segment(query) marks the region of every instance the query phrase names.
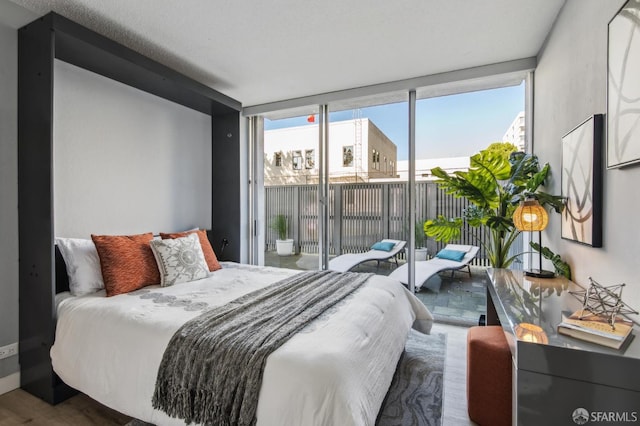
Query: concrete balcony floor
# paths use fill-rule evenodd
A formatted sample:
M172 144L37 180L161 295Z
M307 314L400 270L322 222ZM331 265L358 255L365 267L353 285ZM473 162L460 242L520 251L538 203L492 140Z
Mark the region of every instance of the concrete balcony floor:
M488 282L484 267L475 267L471 266L471 276L465 272L457 271L452 276L450 272L444 272L440 274L441 284L438 292L423 287L416 295L434 315L436 322L457 325L468 326L477 325L480 315L486 313L486 286ZM317 254L302 254L287 256L279 256L273 251L266 251L265 256L265 265L270 266L302 270L317 270L319 266L319 259ZM369 272L387 276L396 267L394 263L381 263L380 267L376 268L376 262L369 262L360 265L352 270L356 272Z

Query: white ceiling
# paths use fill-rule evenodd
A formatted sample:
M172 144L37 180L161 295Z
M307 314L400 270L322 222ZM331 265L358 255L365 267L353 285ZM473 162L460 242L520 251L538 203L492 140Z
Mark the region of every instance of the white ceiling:
M536 56L565 0L326 0L322 1L286 0L251 1L244 0L11 0L40 16L52 10L240 101L245 106L249 106L405 79Z

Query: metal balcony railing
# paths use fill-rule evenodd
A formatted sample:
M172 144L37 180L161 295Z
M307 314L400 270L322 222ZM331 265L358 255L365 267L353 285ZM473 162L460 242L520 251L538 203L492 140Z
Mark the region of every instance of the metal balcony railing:
M330 236L329 255L335 255L367 251L373 243L385 238L407 240L413 230L408 226L407 183L384 182L386 183L355 183L329 184L329 232ZM318 201L316 185L265 186L266 223L270 224L276 215L283 214L288 218L288 237L294 239L296 253L318 253ZM416 190L417 221L422 222L441 214L447 217L461 216L468 204L467 200L448 195L432 182L417 182ZM489 233L484 229L465 226L461 239L455 243L481 246L489 237ZM265 245L267 250L275 250L276 232L267 226ZM427 238L427 247L432 255L445 245ZM482 249L472 264L479 266L490 266ZM518 241L511 247L515 254L521 252L522 242Z

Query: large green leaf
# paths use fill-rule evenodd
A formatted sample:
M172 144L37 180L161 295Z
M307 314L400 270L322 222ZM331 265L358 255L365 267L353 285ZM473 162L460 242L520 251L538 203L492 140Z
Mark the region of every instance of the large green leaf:
M494 215L486 220L486 226L496 230L506 232L510 231L514 228L514 224L511 216L505 217Z
M524 186L519 186L511 182L508 182L503 185L502 189L504 193L506 198L512 197L510 198L512 199L523 192Z
M458 198L466 198L472 203L482 207L495 207L499 201L497 193L497 182L485 178L476 173L471 170L467 172L455 172L452 176L438 167L431 170L432 174L440 179L436 181L445 192Z
M436 219L428 220L424 223L424 231L426 235L435 239L438 241L448 242L459 238L461 233L461 229L464 221L460 218L446 218L440 214Z
M513 144L509 142L494 142L484 149L484 151L496 152L506 158L509 158L511 154L518 151L518 148Z
M533 175L526 183L526 190L533 193L539 188L539 186L543 185L549 172L550 168L548 162L541 170Z
M476 174L483 177L483 178L495 181L506 180L511 176L511 165L509 162L509 157L497 151L484 150L474 155L470 158L470 173Z
M491 240L483 244L491 265L495 267L508 267L518 255L509 256L509 249L520 232L513 226L512 215L517 205L529 197L537 198L543 206L550 205L559 213L563 209L564 198L548 194L538 190L544 183L550 172L548 163L541 170L537 156L516 151L515 145L508 143L495 143L470 158L470 167L468 171L461 171L450 174L440 168L432 168L433 175L438 178L437 183L446 193L458 198L466 198L469 204L464 213L464 218L448 219L442 216L424 223L425 234L440 241L450 241L459 237L464 222L473 227L485 226L490 230Z
M484 150L470 158L470 170L465 172L459 171L450 175L439 167L432 169L432 174L440 179L436 182L449 194L467 199L472 203L482 208L497 208L500 202L500 185L499 181L509 179L511 167L507 155L499 150Z
M509 179L509 183L517 187L522 188L526 187L531 178L539 171L539 165L537 157L532 155L521 152L512 153L509 160L511 165L512 171L511 175Z
M475 170L471 170L468 172L458 172L458 174L464 178L467 184L465 188L466 192L465 198L482 208L496 208L500 201L498 182L492 179L487 178Z
M571 270L569 265L561 259L561 256L556 254L547 247L544 247L539 244L534 242L530 242L530 246L536 251L540 252L542 256L551 261L554 266L556 273L565 277L570 280L571 278Z
M474 227L478 227L486 224L487 220L495 215L492 209L482 208L474 204L471 204L465 209L464 214L464 218L468 224Z
M436 167L431 169L431 174L432 172L433 176L437 177L441 179L446 179L450 178L449 174L440 167Z
M545 206L550 205L557 213L561 213L564 207L566 201L564 197L560 196L553 195L543 192L538 192L533 195L539 202L541 205Z

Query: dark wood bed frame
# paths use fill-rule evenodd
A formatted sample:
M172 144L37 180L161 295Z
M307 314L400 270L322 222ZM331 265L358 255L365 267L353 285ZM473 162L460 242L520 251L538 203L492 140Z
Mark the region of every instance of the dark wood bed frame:
M19 216L19 357L22 388L54 405L76 392L64 384L53 371L49 352L54 340L56 323L55 294L69 288L64 262L54 245L53 164L53 107L54 59L61 60L211 116L212 134L212 229L209 236L216 249L223 240L228 240L224 253L224 260L240 261L240 116L241 106L239 102L65 18L54 13L49 13L18 30L18 194Z

